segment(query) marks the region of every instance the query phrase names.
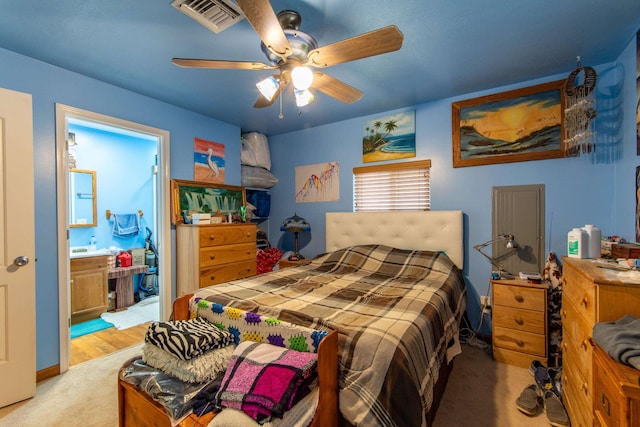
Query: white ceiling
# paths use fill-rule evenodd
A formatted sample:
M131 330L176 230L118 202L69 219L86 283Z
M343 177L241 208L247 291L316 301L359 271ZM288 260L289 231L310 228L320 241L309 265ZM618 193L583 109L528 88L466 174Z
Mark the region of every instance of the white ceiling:
M172 7L169 0L0 0L0 47L239 126L245 131L256 131L272 135L376 113L561 73L569 74L576 67L576 57L581 56L583 65L594 65L614 61L640 28L640 0L399 0L393 1L271 0L274 11L293 8L302 15L301 30L310 34L323 46L392 24L397 26L404 35L404 43L399 51L330 67L322 70L365 93L361 100L349 106L318 92L313 103L299 111L290 92L283 95L284 119L278 119L279 103L264 109L253 109L258 93L254 83L272 73L268 71L179 68L170 62L173 57L267 62L257 35L246 19L217 35Z

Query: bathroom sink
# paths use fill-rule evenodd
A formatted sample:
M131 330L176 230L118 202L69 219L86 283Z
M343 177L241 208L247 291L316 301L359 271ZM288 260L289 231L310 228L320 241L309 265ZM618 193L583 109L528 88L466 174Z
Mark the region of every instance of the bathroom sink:
M111 255L111 251L105 248L103 249L90 250L88 247L81 246L77 247L70 247L70 258L82 258L87 257L100 256Z

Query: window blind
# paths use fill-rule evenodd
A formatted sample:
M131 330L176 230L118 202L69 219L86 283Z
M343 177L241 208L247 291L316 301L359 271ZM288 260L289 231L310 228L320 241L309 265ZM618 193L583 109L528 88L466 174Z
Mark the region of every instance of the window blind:
M353 169L354 185L354 211L382 211L405 210L430 210L430 174L431 160L426 160L418 161L359 167Z

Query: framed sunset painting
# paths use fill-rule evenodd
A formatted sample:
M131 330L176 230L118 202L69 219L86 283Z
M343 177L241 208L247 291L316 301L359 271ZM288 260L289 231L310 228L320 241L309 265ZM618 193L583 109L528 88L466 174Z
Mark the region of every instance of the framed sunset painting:
M563 90L565 81L562 80L452 103L453 167L460 167L547 159L564 157L564 150L562 138L563 132L564 101Z

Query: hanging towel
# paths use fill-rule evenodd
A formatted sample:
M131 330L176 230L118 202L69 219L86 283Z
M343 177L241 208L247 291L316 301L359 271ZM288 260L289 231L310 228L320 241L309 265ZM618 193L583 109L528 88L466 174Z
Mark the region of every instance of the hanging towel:
M114 218L113 229L112 233L114 237L130 237L138 234L140 230L140 223L139 216L136 212L131 214L112 214Z

